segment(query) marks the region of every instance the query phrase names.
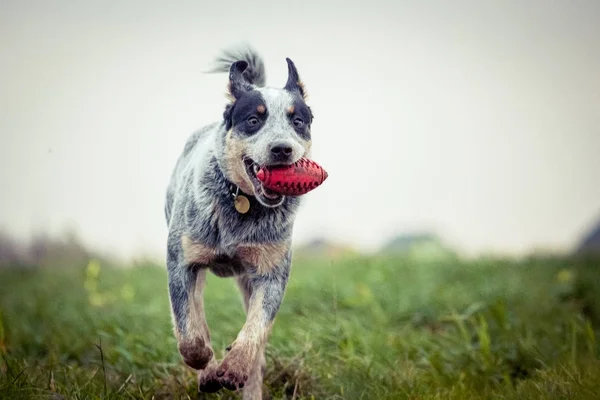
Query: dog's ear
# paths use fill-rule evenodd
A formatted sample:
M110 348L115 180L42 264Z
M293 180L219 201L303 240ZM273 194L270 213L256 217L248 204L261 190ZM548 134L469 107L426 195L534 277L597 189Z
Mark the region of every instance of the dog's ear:
M231 128L232 128L233 124L232 116L234 104L228 104L225 109L223 113L223 118L225 123L225 127L228 132Z
M301 81L296 67L292 60L286 57L286 61L288 66L288 79L284 89L293 92L297 92L301 95L303 99L306 99L307 95L303 82Z
M231 65L229 75L229 93L233 101L239 98L242 93L252 90L252 85L248 82L244 76L244 72L249 66L248 62L244 61L236 61Z

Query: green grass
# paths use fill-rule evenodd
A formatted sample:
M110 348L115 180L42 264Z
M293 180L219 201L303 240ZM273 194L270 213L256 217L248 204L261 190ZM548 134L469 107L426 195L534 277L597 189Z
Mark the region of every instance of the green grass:
M271 398L326 399L593 399L600 393L600 351L597 337L600 319L600 261L592 259L543 259L509 260L498 259L427 261L408 258L361 257L335 261L296 258L283 306L276 320L268 346L265 391ZM56 268L0 269L0 399L36 398L117 399L197 398L195 376L180 360L171 328L165 270L150 265L119 269L93 262L80 268ZM217 355L221 357L226 346L234 339L244 320L241 300L233 281L210 276L206 291L207 317ZM214 399L239 398L235 393L226 391L202 398Z

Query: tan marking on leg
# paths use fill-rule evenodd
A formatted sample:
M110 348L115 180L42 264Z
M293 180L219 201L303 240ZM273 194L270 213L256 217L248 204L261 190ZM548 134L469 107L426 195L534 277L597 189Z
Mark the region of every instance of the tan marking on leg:
M249 342L256 345L260 344L269 333L272 325L272 321L267 323L265 326L264 321L265 318L263 305L264 295L264 288L258 288L256 292L252 294L252 298L249 302L249 306L245 323L237 336L236 341Z
M242 246L238 248L237 253L242 262L257 268L257 273L260 275L267 273L272 269L279 265L287 253L289 248L289 242L281 242L279 243L270 243Z
M255 358L255 362L251 372L247 381L243 389L243 400L251 400L262 399L263 387L264 374L264 370L266 366L266 362L264 354L265 342L259 348L257 356Z
M184 258L185 262L189 264L194 263L203 264L205 265L210 263L216 256L216 250L194 241L187 235L182 235L181 240Z
M244 192L251 195L255 195L253 186L248 175L242 158L246 153L246 145L242 140L234 138L231 130L226 134L225 145L225 167L229 176L229 179Z
M188 299L188 304L185 335L176 328L176 334L179 351L187 365L197 370L204 369L213 357L213 351L210 344L210 333L206 322L204 308L203 292L206 276L206 270L199 270L197 276L196 281Z
M252 294L247 315L246 322L240 331L229 352L222 362L217 371L221 384L226 388L233 390L239 389L245 385L253 371L256 364L260 349L264 346L270 333L273 321L267 322L263 307L264 293L264 289L260 288L256 292Z
M190 333L195 336L201 335L205 338L207 342L210 342L210 335L207 323L205 317L204 298L203 294L206 281L206 270L200 270L197 275L196 284L192 295L190 311L190 321L194 321L190 330L188 327Z
M247 381L243 389L243 399L247 400L260 399L262 398L262 394L264 374L266 366L266 360L264 354L265 342L259 347L257 356L255 358L255 362ZM247 276L239 276L235 279L242 294L245 313L248 313L249 304L251 295L250 289L247 285Z

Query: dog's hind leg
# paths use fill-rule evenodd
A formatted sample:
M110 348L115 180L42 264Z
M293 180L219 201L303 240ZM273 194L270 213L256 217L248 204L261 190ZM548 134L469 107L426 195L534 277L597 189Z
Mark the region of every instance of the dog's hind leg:
M203 291L206 275L206 269L200 269L185 261L181 241L169 239L167 261L169 294L175 334L178 342L178 349L185 363L190 367L196 370L204 369L213 357L213 351L210 346L210 334L206 323L204 311Z
M288 251L275 267L266 270L258 266L257 270L262 272L247 275L245 284L251 294L248 300L246 321L233 344L217 370L217 374L223 387L233 391L242 388L248 383L252 385L250 390L259 390L262 386L262 382L258 383L262 376L260 372L260 365L262 361L262 353L270 333L271 328L284 296L291 264L291 253ZM244 390L244 398L252 398L252 392ZM249 381L252 375L253 381Z

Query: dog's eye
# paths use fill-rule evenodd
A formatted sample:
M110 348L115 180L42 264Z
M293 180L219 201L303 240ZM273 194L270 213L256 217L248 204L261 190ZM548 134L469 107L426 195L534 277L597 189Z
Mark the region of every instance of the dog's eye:
M303 126L304 122L301 118L295 118L293 121L294 125L299 128Z
M255 117L251 117L247 119L247 122L250 126L254 126L258 124L259 122L258 118Z

